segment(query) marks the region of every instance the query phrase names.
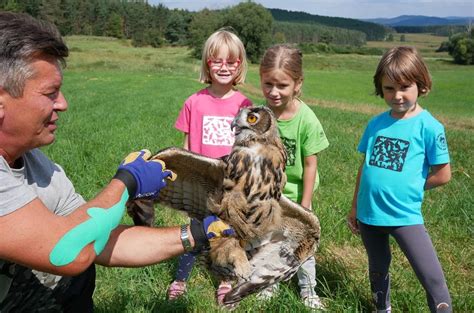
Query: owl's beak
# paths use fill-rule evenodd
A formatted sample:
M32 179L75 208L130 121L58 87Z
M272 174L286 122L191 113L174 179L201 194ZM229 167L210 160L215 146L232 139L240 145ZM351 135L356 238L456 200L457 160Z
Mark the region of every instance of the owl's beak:
M241 128L237 125L237 118L235 118L232 122L230 126L231 127L231 131L234 131L234 135L236 136L241 132Z
M237 128L237 123L235 117L230 126L232 131L233 131L236 126Z

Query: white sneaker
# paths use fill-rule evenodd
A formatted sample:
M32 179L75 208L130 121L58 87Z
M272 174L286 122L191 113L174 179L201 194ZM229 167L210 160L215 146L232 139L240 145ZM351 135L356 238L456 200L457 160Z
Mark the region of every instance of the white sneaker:
M279 284L274 284L260 291L256 296L258 300L260 300L265 301L270 299L273 298L278 291L279 289Z
M306 307L311 308L309 309L321 310L325 311L326 308L324 304L321 300L319 296L313 291L311 292L303 292L301 293L301 297L302 301Z
M386 308L388 309L384 309L373 311L373 313L391 313L391 307Z

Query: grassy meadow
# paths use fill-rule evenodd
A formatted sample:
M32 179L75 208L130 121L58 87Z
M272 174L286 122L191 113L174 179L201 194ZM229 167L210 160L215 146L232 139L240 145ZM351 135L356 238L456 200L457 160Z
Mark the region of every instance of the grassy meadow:
M119 163L129 152L144 148L154 151L165 147L182 145L183 137L173 126L184 99L204 86L198 82L199 61L191 58L185 48L133 48L126 41L89 37L67 37L66 41L72 50L65 73L63 91L69 103L68 111L61 114L56 142L43 150L54 160L63 166L79 192L87 199L93 197L112 177ZM305 80L302 99L311 105L326 131L331 146L318 156L321 185L314 197L313 205L322 225L321 245L316 255L317 263L318 294L326 299L329 312L369 312L373 309L369 289L366 254L359 237L352 235L346 226L346 214L350 208L356 173L361 157L356 151L358 141L369 119L374 115L387 109L383 101L373 95L372 76L380 56L338 55L304 55ZM452 297L455 312L474 312L473 195L474 156L474 67L454 65L448 58L426 57L434 82L433 91L419 102L445 124L452 162L453 178L449 184L426 193L423 209L426 223L444 270ZM97 312L218 312L214 295L217 284L203 268L195 267L188 287L189 293L186 298L171 303L166 300L166 290L174 275L177 260L171 260L157 265L136 269L98 267L97 287L94 298ZM393 244L392 279L392 307L395 312L428 312L424 292L400 249ZM307 312L306 308L299 302L297 283L292 280L281 285L279 296L267 302L259 302L252 296L241 302L235 312ZM247 83L239 88L256 103L262 103L257 65L250 65ZM157 225L176 225L187 220L183 214L164 208L157 208ZM130 217L124 217L123 223L132 224Z
M406 34L394 34L394 41L390 42L389 41L383 42L377 41L367 42L367 47L388 48L397 45L403 44L404 45L416 46L419 51L426 57L437 57L435 58L444 57L449 58L448 52L435 52L440 46L443 41L448 41L448 37L440 36L424 33L410 33ZM400 42L402 35L405 35L405 42Z

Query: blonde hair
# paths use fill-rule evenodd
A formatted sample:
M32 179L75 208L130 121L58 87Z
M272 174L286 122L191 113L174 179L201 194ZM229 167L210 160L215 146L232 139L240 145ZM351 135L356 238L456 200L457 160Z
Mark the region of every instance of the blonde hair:
M392 81L399 84L414 83L417 85L419 92L418 96L423 95L427 95L431 89L432 85L431 77L427 66L415 48L406 46L400 46L398 47L393 47L384 54L378 65L373 78L373 82L375 87L375 94L383 98L382 79L385 76Z
M302 82L304 77L303 74L302 58L302 54L300 50L291 46L283 44L278 44L280 45L275 45L267 49L262 58L259 71L261 76L265 73L275 70L282 70L288 75L296 82ZM295 96L298 97L301 95L301 88Z
M212 83L212 79L210 75L210 69L208 64L208 60L217 56L219 50L225 45L229 49L229 58L238 58L241 62L237 70L236 76L234 80L233 85L239 84L245 81L247 70L247 60L244 45L237 35L226 29L219 29L219 30L210 35L206 41L203 48L201 64L200 82L205 83Z

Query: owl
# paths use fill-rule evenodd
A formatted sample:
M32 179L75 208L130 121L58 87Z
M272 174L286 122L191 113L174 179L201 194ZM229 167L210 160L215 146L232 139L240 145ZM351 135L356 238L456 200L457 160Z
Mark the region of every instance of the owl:
M224 305L233 306L247 296L280 281L288 279L294 275L301 264L314 254L319 243L320 227L317 217L311 212L281 194L286 182L285 168L286 153L279 137L276 121L271 110L266 107L243 108L233 121L231 127L235 133L235 142L229 155L220 159L209 158L175 147L164 149L152 157L165 161L167 168L177 173L177 179L161 190L157 200L136 200L128 204L128 211L136 224L152 226L154 218L154 202L185 212L191 217L203 220L206 215L214 214L234 228L236 237L210 239L210 249L203 254L205 265L220 279L233 280L235 287L224 297Z

